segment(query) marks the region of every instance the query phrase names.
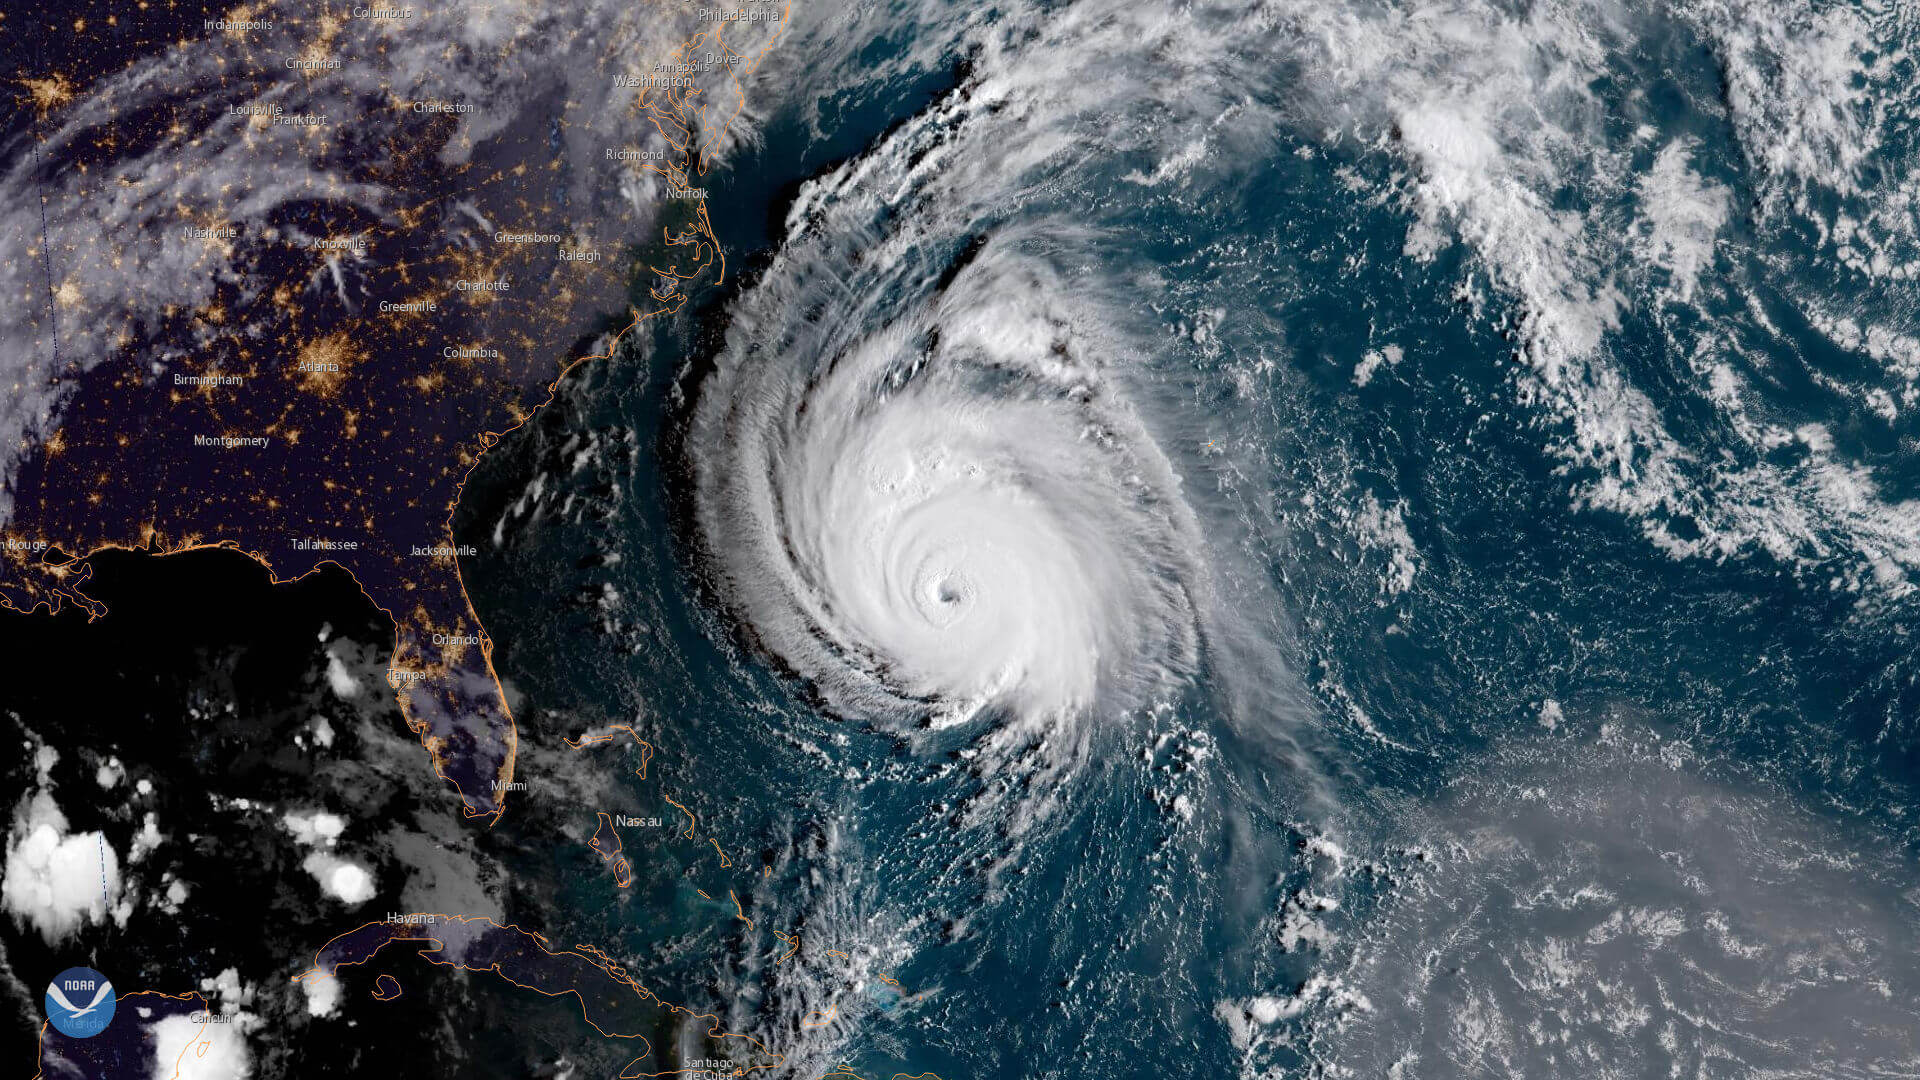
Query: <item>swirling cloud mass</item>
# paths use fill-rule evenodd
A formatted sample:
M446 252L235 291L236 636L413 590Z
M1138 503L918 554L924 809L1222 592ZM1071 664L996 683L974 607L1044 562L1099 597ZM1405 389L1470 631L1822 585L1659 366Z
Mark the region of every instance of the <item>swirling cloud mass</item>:
M1027 729L1059 727L1097 708L1124 709L1191 668L1199 642L1193 596L1199 535L1171 467L1120 392L1103 335L1088 314L1060 304L1051 273L996 241L985 244L943 289L882 326L865 310L835 310L809 322L740 323L698 419L700 518L726 594L760 644L841 713L893 729L949 727L995 711ZM872 282L834 281L835 296L860 296ZM781 296L769 308L798 311L797 298Z

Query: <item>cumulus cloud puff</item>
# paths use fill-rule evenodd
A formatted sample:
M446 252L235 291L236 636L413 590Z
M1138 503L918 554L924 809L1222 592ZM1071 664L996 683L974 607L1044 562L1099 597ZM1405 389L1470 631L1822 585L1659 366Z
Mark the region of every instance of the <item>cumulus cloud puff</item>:
M337 1011L342 993L340 983L336 975L316 973L302 980L309 1015L316 1018L332 1017Z
M99 832L69 833L67 820L49 791L42 789L22 801L8 838L3 879L0 883L0 900L19 926L32 926L49 945L70 938L83 924L104 922L109 910L109 897L119 892L121 877L118 855Z
M365 868L357 864L317 850L303 861L302 867L319 882L324 892L350 906L357 906L371 899L377 890L373 875Z

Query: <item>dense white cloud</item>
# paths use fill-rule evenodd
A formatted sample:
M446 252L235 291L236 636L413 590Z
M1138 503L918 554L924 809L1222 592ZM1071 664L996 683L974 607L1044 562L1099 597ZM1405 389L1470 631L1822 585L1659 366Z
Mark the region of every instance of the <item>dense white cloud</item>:
M154 1080L247 1080L252 1074L251 1057L245 1033L256 1021L246 1014L237 1014L228 1022L213 1023L196 1022L191 1014L164 1017L152 1026L154 1057L151 1075Z
M314 973L302 980L309 1015L318 1018L326 1018L335 1015L339 1005L342 991L338 978L330 974Z
M286 814L283 820L284 827L300 842L309 846L332 846L345 829L345 821L340 816L323 811L303 812L294 811Z
M67 819L46 789L22 800L8 838L4 876L0 884L0 899L19 925L31 925L50 945L71 937L83 924L103 922L109 911L109 897L118 894L121 879L118 855L99 832L69 834Z
M328 664L326 670L326 678L331 689L339 698L348 699L356 697L362 691L358 681L346 667L339 656L330 650L328 654Z
M350 906L357 906L371 899L376 891L376 885L370 872L364 867L324 852L316 851L308 856L302 863L303 868L319 882L324 892Z

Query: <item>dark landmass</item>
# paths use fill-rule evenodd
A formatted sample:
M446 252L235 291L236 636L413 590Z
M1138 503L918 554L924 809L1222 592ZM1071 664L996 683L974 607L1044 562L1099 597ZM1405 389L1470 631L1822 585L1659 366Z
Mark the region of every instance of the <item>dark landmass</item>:
M101 610L89 557L113 547L165 553L220 546L249 554L284 582L332 564L346 570L394 626L392 684L408 723L473 817L497 818L513 781L517 732L491 662L491 642L469 603L449 519L478 456L545 402L565 369L607 350L642 320L681 308L691 283L724 271L698 183L780 22L701 28L686 11L531 11L504 30L462 9L216 7L193 4L132 12L25 16L4 26L21 66L1 133L8 165L0 195L9 248L27 254L0 281L15 310L0 342L19 351L15 399L0 429L0 605L19 611Z

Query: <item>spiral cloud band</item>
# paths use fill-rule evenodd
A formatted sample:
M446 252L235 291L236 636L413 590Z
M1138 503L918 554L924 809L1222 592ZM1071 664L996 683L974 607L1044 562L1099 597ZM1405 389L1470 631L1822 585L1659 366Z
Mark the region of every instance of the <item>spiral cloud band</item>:
M1105 372L1099 334L1067 311L1048 268L990 243L940 291L889 322L884 299L827 318L795 319L832 296L876 296L873 288L828 287L809 274L770 282L744 302L718 373L704 391L693 434L700 521L724 594L759 645L813 687L836 712L895 729L953 726L990 712L1016 729L1059 731L1097 707L1123 707L1191 666L1198 639L1191 595L1198 536L1171 469Z

